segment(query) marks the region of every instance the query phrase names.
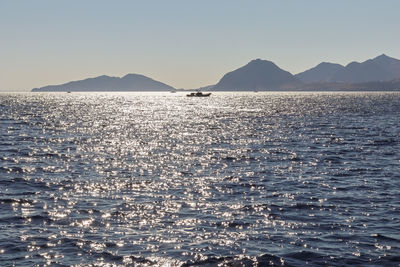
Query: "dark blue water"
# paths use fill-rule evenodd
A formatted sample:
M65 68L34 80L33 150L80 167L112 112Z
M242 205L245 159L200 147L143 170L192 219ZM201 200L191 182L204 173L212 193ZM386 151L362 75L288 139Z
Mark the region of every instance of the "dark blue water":
M0 99L0 266L85 265L191 266L195 265L246 266L285 265L290 266L321 265L400 266L400 93L214 93L208 98L188 98L179 93L63 94L8 94L2 93Z

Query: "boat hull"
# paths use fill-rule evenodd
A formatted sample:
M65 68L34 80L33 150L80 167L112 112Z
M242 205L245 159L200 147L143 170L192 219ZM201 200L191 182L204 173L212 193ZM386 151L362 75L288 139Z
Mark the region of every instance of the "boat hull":
M187 97L208 97L212 94L210 93L205 93L207 94L199 93L190 93L192 94L187 94Z

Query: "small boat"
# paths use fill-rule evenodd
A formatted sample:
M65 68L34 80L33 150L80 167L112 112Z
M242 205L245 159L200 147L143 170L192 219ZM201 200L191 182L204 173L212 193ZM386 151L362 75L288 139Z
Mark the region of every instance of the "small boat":
M193 92L189 94L187 94L187 97L207 97L211 95L211 93L194 92Z

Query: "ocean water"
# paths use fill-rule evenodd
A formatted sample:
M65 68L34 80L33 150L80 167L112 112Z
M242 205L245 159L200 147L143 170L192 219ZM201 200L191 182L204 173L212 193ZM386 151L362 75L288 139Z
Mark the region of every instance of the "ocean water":
M6 266L102 266L255 266L278 265L288 266L319 265L400 266L400 93L303 93L213 93L209 98L188 98L182 93L38 93L0 94L0 266Z

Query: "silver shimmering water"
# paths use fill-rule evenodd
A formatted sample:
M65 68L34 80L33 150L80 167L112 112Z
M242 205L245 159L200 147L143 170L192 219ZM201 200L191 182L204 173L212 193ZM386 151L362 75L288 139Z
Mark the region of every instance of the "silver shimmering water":
M2 93L0 101L0 266L57 265L162 265L171 266L210 265L305 265L398 265L400 260L400 93L214 93L208 98L188 98L182 93L138 93L8 94Z

